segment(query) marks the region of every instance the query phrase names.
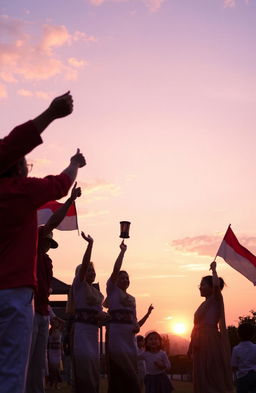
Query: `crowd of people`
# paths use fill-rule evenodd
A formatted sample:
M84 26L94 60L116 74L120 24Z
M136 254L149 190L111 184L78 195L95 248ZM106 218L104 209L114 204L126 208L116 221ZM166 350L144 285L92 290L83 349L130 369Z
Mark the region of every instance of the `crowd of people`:
M0 254L1 279L0 284L0 387L1 393L45 393L46 351L48 346L48 385L57 387L60 380L61 346L61 333L63 322L54 313L49 304L52 276L52 262L47 253L50 248L57 248L58 244L53 238L53 231L62 221L71 205L81 194L81 190L75 183L67 200L50 218L45 225L37 227L37 209L48 201L59 199L66 195L74 182L79 169L86 165L85 158L78 148L69 164L59 175L42 178L28 177L28 167L25 156L42 142L40 134L55 120L69 115L73 109L73 98L69 92L54 99L46 110L36 118L14 128L12 132L0 141L0 217L1 221ZM162 337L153 330L146 337L138 336L141 326L145 323L153 309L152 304L142 319L137 318L135 297L128 293L130 282L129 275L122 267L127 245L122 241L118 255L107 283L106 300L95 283L95 266L91 261L94 240L90 235L82 232L82 238L86 245L82 263L76 269L68 300L67 309L69 324L68 344L72 361L73 388L76 393L99 393L100 382L98 332L100 324L106 324L106 354L109 393L169 393L174 389L167 373L172 365L162 347ZM222 294L224 282L217 274L215 260L210 266L212 274L202 278L199 289L205 300L195 312L193 329L188 354L193 360L193 381L194 393L232 393L234 385L232 367L237 377L237 393L256 393L256 345L251 342L255 332L251 326L240 325L239 332L241 343L233 349L232 361L225 321L224 304Z

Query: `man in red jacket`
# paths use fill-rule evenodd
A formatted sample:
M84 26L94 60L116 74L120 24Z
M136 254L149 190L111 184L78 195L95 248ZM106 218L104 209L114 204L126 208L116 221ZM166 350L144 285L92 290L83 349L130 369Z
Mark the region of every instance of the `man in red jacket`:
M60 175L47 177L42 179L27 177L28 171L24 155L42 142L40 135L47 126L55 119L66 116L72 112L73 105L71 95L67 93L61 97L57 97L43 113L33 120L15 129L5 138L0 143L0 274L0 379L1 393L22 393L24 390L26 369L32 330L33 316L33 309L32 302L34 289L37 283L36 276L37 221L37 209L46 202L58 199L66 195L77 174L79 168L86 164L84 157L79 151L72 157L68 166Z
M37 274L38 284L34 299L35 312L33 324L33 330L31 346L26 387L26 393L44 393L45 367L45 356L47 348L49 328L49 296L52 283L53 271L52 261L48 254L47 254L50 248L57 248L58 244L52 237L52 232L62 221L66 215L68 210L77 198L81 196L81 191L80 187L76 187L76 182L72 189L70 197L65 202L58 210L54 212L45 225L41 225L38 230ZM54 318L50 318L52 323Z

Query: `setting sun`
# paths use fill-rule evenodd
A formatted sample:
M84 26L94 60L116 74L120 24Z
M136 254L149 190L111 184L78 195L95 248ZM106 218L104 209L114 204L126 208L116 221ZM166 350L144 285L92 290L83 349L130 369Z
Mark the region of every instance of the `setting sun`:
M185 324L183 323L175 323L172 327L173 332L178 335L181 335L185 333L187 329Z

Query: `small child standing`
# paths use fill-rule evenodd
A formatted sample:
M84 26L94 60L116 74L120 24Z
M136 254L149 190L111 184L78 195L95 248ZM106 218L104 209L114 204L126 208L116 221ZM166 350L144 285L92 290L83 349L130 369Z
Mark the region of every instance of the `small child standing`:
M233 348L231 364L234 371L235 371L237 379L236 381L237 387L237 393L256 393L256 345L252 341L255 335L255 326L251 324L247 323L242 323L238 328L238 333L240 340L239 344Z
M166 373L166 372L170 367L171 365L166 353L166 352L161 349L162 345L162 339L160 335L156 332L150 332L145 339L145 351L138 358L146 361L145 393L171 393L174 389Z
M144 359L140 359L140 355L143 355L145 351L144 345L145 343L144 337L141 335L137 335L136 338L137 350L138 356L139 356L137 365L138 367L138 375L140 384L141 392L144 392L144 382L146 374L146 363Z

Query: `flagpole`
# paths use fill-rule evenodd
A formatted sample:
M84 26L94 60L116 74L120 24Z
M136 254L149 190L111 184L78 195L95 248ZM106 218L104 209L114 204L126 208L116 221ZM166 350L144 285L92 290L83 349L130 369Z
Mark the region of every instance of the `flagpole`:
M214 259L213 262L216 262L216 259L218 255L219 250L223 240L222 240L219 247ZM224 238L228 230L231 226L231 224L229 224L227 229L223 238Z
M80 234L78 222L78 217L76 205L75 201L73 202L74 204L76 215L76 222L77 226L78 236L80 236Z

